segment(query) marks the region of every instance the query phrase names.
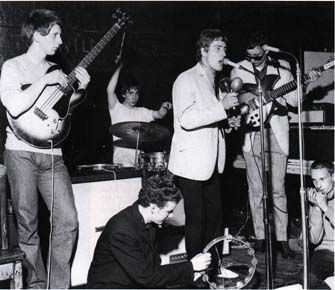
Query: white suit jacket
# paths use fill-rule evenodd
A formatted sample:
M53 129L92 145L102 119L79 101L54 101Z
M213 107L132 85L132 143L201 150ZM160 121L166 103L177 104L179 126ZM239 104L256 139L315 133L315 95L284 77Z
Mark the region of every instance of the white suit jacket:
M273 115L270 121L270 124L275 136L278 143L284 154L288 155L289 151L289 125L287 116L283 116ZM280 66L279 70L280 78L274 86L274 90L275 89L293 80L293 77L291 72L289 63L283 60L279 60ZM244 83L249 83L256 84L256 80L254 75L247 71L236 68L234 68L231 73L231 79L236 77L240 77ZM292 106L297 106L297 95L295 91L289 93L282 97L277 98L278 102L286 106L286 103L288 103ZM251 142L253 141L255 133L254 132L245 134L244 144L242 147L243 151L248 152L251 150ZM246 68L251 71L254 71L252 64L248 61L244 60L238 63L238 64ZM266 75L273 74L278 74L278 69L270 65L268 65L267 71ZM271 103L264 106L263 110L267 115L271 109Z
M224 168L225 160L225 143L223 130L218 130L218 121L225 119L227 116L222 103L217 100L214 90L205 72L199 63L192 68L180 74L174 83L173 88L174 131L171 148L168 168L173 174L190 179L201 181L208 180L214 172L215 166L218 163L218 170L221 174Z

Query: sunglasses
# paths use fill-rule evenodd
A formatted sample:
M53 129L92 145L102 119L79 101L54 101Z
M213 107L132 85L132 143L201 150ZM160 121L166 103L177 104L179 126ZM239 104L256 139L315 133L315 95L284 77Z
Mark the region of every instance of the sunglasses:
M252 59L256 61L260 61L263 57L265 53L265 51L262 51L264 52L260 55L256 56L252 56L247 54L245 57L247 60L251 61Z

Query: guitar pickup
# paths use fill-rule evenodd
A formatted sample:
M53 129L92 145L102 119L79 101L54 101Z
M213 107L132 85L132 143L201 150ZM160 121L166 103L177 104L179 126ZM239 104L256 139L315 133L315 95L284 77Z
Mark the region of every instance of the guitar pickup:
M42 110L37 107L35 107L34 110L34 112L40 119L45 120L49 117L42 111Z

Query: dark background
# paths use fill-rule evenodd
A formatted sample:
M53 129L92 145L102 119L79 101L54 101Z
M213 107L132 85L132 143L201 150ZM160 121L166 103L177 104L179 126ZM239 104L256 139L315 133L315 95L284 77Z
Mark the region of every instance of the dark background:
M333 51L334 43L334 2L228 2L224 1L210 2L136 2L81 1L75 2L49 1L37 2L0 2L0 66L7 59L25 52L27 48L21 35L20 28L32 8L47 8L57 11L63 21L63 46L54 59L61 65L66 72L71 71L115 22L112 16L117 8L128 13L133 18L133 24L128 27L123 53L125 65L119 80L133 76L144 86L140 105L157 110L163 101L171 101L171 91L173 82L178 74L194 65L195 43L200 31L205 28L221 28L228 37L228 55L231 60L238 61L242 59L248 34L253 31L263 29L269 36L268 44L294 53L299 59L303 68L303 51ZM114 68L114 61L120 45L121 34L117 34L88 69L91 76L87 99L72 114L72 129L68 138L62 144L65 160L71 170L77 164L106 163L112 162L112 139L108 132L110 121L105 90ZM0 163L4 147L6 119L4 107L0 107ZM172 112L165 119L158 122L172 130ZM238 137L234 133L228 137L228 143L236 144ZM239 146L233 146L229 154L231 159ZM224 71L229 74L229 67Z

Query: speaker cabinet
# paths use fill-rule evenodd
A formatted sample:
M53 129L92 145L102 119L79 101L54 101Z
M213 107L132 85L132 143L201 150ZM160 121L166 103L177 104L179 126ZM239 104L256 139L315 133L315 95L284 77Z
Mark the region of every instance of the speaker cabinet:
M93 257L95 247L98 239L105 225L109 219L123 209L130 205L137 200L142 183L140 177L126 179L111 180L92 182L86 182L73 184L75 202L78 214L79 226L79 233L78 242L72 267L71 280L73 286L86 284L88 271L91 262Z

